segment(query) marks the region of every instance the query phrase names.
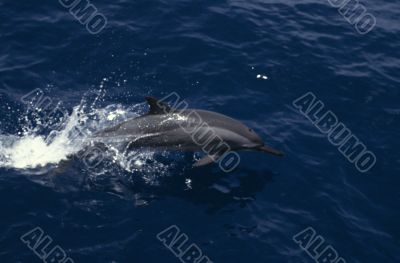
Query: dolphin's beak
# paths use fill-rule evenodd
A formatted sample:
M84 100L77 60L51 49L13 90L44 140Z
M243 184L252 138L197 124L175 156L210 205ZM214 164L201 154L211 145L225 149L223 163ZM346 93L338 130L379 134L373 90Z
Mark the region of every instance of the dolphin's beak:
M282 156L284 155L283 152L277 150L270 147L263 145L265 146L258 147L257 150L271 154L277 156Z

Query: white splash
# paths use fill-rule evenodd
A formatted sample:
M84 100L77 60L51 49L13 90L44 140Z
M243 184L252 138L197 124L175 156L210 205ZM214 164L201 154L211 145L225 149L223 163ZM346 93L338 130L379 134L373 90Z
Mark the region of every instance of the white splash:
M257 75L257 79L261 79L261 78L265 80L269 79L268 78L268 76L259 74Z
M71 155L76 153L83 148L84 136L83 132L79 133L77 132L81 122L85 117L83 116L79 117L77 106L73 111L71 115L67 117L66 122L61 125L62 129L60 130L52 130L47 136L36 134L37 129L26 131L22 136L8 135L0 135L0 167L3 167L19 169L30 169L43 167L47 165L56 164L66 159Z
M119 141L108 141L104 139L102 143L108 147L103 148L105 160L93 169L85 163L85 154L81 154L98 139L90 136L95 132L115 125L128 119L136 117L142 114L144 104L138 104L128 107L117 104L113 104L102 108L90 103L84 98L79 106L74 107L70 113L63 118L53 117L53 125L49 125L38 115L32 115L26 114L20 117L20 129L23 131L16 134L0 134L0 168L14 169L26 174L44 174L58 167L62 161L68 160L73 156L78 156L78 161L83 162L81 167L91 176L115 176L122 167L123 176L139 173L146 183L157 184L157 179L168 174L169 168L174 167L173 163L163 163L165 158L158 159L160 154L155 152L147 151L134 151L126 152L124 147L118 147ZM169 153L161 153L164 158ZM95 102L100 100L96 97ZM40 108L38 112L43 112ZM54 121L58 123L54 126Z
M115 121L123 120L129 116L128 111L117 105L113 105L102 109L93 110L87 114L83 112L83 107L79 106L75 107L70 115L65 118L64 122L58 125L59 129L52 130L46 135L40 134L39 129L22 127L24 132L17 135L0 135L0 167L19 169L31 169L43 167L49 165L55 165L63 160L67 160L71 155L75 154L84 148L90 140L89 137L94 130L99 130L109 125L113 125ZM41 119L35 122L41 124ZM105 116L113 116L109 119Z
M121 116L127 113L126 112L126 111L118 109L114 112L110 112L107 117L107 120L111 121L116 119L116 117Z

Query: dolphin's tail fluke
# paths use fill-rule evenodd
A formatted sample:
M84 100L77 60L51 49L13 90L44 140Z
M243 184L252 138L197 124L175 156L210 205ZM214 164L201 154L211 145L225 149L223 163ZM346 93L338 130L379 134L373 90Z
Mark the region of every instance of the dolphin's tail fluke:
M264 145L264 146L257 148L257 150L271 154L277 156L283 156L284 154L284 153L280 151Z

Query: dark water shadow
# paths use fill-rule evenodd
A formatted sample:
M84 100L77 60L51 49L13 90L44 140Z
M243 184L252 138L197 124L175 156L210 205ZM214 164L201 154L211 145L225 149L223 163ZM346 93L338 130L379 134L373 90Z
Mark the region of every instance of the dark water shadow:
M214 213L228 207L234 203L242 207L256 199L257 193L262 191L272 180L273 176L272 172L245 168L240 168L233 172L228 174L218 169L215 164L207 167L197 168L190 168L186 170L181 174L173 176L162 178L160 184L156 186L148 185L139 181L129 186L129 190L135 194L135 198L139 198L149 203L159 199L170 198L175 198L187 201L200 206L205 206L207 213Z
M155 183L150 184L140 172L133 174L126 171L111 162L104 162L95 175L93 170L84 169L81 161L74 159L60 163L57 167L44 174L37 175L31 174L26 176L29 180L60 193L78 192L87 196L92 192L106 193L132 202L136 206L145 206L162 199L175 198L205 207L207 213L214 213L235 204L242 207L255 199L258 192L262 191L272 180L274 175L271 171L249 168L242 165L230 173L226 173L219 169L218 164L212 164L204 167L196 168L191 168L192 157L185 155L184 160L180 159L167 173L157 178ZM107 166L107 172L101 173L105 168Z

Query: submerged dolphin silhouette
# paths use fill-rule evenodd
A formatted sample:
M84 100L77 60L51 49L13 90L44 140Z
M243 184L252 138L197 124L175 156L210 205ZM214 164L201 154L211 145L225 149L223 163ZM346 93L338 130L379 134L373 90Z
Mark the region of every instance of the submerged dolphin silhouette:
M94 138L106 139L126 142L126 149L146 148L159 149L174 149L186 151L205 151L208 155L197 161L193 166L200 166L205 165L217 160L228 151L247 150L253 150L265 152L281 157L284 153L266 146L263 141L254 131L238 121L227 116L214 112L196 109L178 109L172 108L167 104L152 97L145 97L151 109L148 113L142 116L125 121L117 125L101 131L95 134Z

